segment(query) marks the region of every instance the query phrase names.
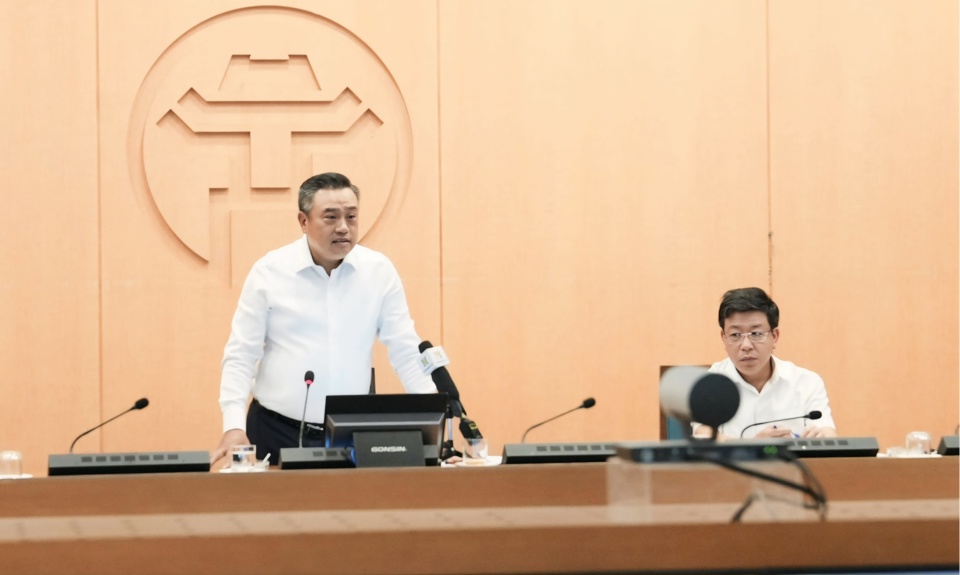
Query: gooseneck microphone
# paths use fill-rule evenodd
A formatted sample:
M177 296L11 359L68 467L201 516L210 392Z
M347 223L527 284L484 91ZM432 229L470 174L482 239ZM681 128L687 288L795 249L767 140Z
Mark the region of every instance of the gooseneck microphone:
M483 437L476 423L472 420L462 416L459 426L459 429L462 435L466 439L482 439Z
M425 373L430 375L437 388L438 392L447 394L449 400L450 412L452 416L460 418L459 430L465 439L482 439L483 437L476 423L467 417L467 413L460 400L460 394L448 371L445 366L449 364L449 359L441 346L434 347L431 342L425 340L418 345L421 356L420 360L422 369Z
M445 366L449 364L449 360L442 347L434 347L432 343L425 340L420 343L418 347L421 354L420 362L422 370L430 376L439 392L447 394L453 416L461 418L466 415L466 411L460 401L460 394L449 373Z
M752 427L757 426L784 421L804 418L814 420L820 419L822 415L821 411L817 410L812 411L803 415L778 419L756 423L746 426L741 432L740 436L742 439L746 430Z
M304 380L306 385L306 391L303 412L299 433L299 447L303 448L302 441L304 432L307 404L310 389L314 379L314 372L310 370L307 370L304 376Z
M530 431L560 417L580 409L588 409L593 407L596 403L594 398L591 397L586 399L578 406L551 418L536 424L527 429L524 433L521 439L521 443L525 443L525 438Z
M113 417L99 424L93 428L82 433L74 439L68 452L72 454L75 445L80 438L90 433L112 421L129 412L135 410L141 410L149 405L149 400L146 398L138 399L132 407Z

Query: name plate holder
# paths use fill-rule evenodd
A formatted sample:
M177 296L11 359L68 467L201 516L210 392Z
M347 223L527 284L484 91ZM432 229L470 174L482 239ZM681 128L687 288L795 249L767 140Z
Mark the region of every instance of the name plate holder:
M421 431L409 430L403 431L359 431L353 433L354 447L353 458L357 467L422 467L427 464Z
M210 472L209 452L201 451L174 451L172 452L135 452L80 454L52 454L48 456L48 476L115 474L165 473L186 472Z

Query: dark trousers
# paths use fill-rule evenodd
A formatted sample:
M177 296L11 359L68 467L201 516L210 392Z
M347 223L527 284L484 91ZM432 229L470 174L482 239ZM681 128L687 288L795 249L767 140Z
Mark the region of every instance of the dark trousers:
M253 400L249 408L247 418L247 435L252 444L256 446L258 460L263 460L269 453L270 457L269 464L274 465L280 464L280 448L299 447L300 422L283 416L264 407L257 401ZM304 426L303 447L325 447L325 442L322 426L310 423L310 427Z

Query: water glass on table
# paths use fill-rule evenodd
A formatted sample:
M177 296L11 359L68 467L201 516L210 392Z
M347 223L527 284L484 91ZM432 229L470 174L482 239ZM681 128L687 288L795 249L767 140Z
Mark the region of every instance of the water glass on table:
M233 471L246 471L251 470L256 467L257 463L256 456L256 446L252 445L236 445L231 448L231 462L230 466Z
M925 455L931 453L931 439L929 433L922 431L914 431L906 434L905 445L907 453L915 455Z
M462 450L463 454L463 462L467 465L485 465L487 460L489 448L486 438L465 438Z
M22 454L18 451L6 450L0 452L0 479L5 478L19 478L22 474Z

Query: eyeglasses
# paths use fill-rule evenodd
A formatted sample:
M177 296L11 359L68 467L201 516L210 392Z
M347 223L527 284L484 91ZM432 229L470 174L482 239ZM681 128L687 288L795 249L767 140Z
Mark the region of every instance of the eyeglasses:
M728 343L733 344L740 343L746 336L751 342L760 343L766 341L771 331L752 331L754 332L742 333L735 332L723 335L723 339Z

